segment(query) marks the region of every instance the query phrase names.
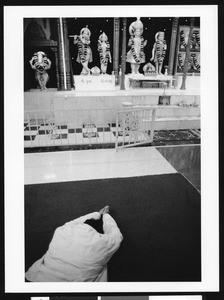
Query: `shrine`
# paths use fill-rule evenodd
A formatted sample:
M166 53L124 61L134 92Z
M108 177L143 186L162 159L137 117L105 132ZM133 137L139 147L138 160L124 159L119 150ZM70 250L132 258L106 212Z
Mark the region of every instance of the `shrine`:
M112 124L116 124L118 111L127 108L126 102L129 109L146 108L156 112L153 128L157 130L178 129L189 129L198 130L200 126L200 18L155 17L75 18L24 18L24 102L26 131L25 147L33 147L59 144L83 144L82 140L64 138L59 141L56 137L66 137L61 130L59 134L57 128L67 127L72 134L84 128L88 128L88 143L114 142L114 136L108 140L105 133L103 139L92 139L97 137L97 129L102 128L103 133L112 128ZM41 126L42 136L36 137L31 126ZM46 142L44 135L49 139L49 132L57 132Z

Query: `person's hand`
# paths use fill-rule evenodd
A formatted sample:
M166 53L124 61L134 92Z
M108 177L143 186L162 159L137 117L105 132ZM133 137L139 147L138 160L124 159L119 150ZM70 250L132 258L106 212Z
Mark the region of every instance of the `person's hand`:
M109 213L109 211L110 207L108 206L106 206L100 210L99 213L102 215L106 214L104 213Z
M77 44L78 40L77 41L78 37L77 35L74 35L74 39L73 43L76 44Z

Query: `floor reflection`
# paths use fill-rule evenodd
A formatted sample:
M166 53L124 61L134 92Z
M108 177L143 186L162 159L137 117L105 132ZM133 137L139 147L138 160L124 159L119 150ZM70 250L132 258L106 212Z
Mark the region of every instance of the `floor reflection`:
M167 160L175 169L189 180L195 187L198 191L201 191L201 172L200 149L200 145L196 145L192 146L188 146L162 147L157 147L157 149Z

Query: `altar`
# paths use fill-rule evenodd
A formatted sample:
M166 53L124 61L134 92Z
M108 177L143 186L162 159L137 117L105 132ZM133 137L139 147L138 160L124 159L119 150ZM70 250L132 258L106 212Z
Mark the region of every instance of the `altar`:
M106 75L100 74L102 75L81 75L73 76L74 80L74 84L76 92L77 91L90 91L88 90L97 91L110 91L115 90L115 75L110 75L104 74Z
M174 80L173 76L165 75L146 75L141 74L137 75L131 75L129 78L129 87L135 88L135 83L139 83L139 87L141 88L148 87L150 82L152 84L154 84L155 83L160 85L162 83L166 83L167 85L167 87L172 87L173 80Z
M147 114L149 110L156 108L155 130L175 130L196 129L200 128L200 27L193 27L193 22L178 25L178 18L163 18L164 24L161 28L161 19L152 18L125 18L90 18L86 19L87 24L80 18L26 19L26 23L24 38L25 43L24 62L24 140L26 147L30 147L87 144L96 143L113 143L116 139L117 127L118 115L123 118L118 112L128 108L140 109ZM166 97L167 101L161 101L161 97ZM165 36L170 37L167 44ZM157 30L164 27L164 31ZM192 37L188 38L191 31Z

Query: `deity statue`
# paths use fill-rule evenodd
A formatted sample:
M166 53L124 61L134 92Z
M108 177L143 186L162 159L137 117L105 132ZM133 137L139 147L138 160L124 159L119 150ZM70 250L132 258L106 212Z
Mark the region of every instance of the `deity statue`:
M51 65L51 62L47 57L46 53L42 52L44 51L40 51L36 53L35 53L31 60L29 61L31 66L31 68L35 70L35 77L38 82L40 86L41 90L43 90L47 89L46 86L47 83L49 79L49 76L46 70L50 69Z
M99 37L98 44L98 51L100 55L101 70L102 74L106 74L107 69L108 61L111 63L112 62L110 50L110 44L109 44L107 35L103 32Z
M150 60L155 62L156 72L156 73L161 75L162 68L165 55L166 54L167 46L166 42L164 38L165 34L164 32L160 31L161 32L157 32L155 36L155 42L153 46L152 52L152 56Z
M90 30L86 27L81 29L79 37L78 35L75 35L74 38L74 44L77 44L78 48L78 51L77 62L81 63L83 67L81 74L82 75L88 75L90 72L90 70L88 66L89 62L92 62L92 51L90 47L90 38L91 34Z
M139 74L139 70L140 64L145 62L145 58L144 49L147 43L147 40L144 41L144 38L142 37L143 29L143 23L141 22L139 16L136 21L131 23L129 27L130 38L129 39L128 46L132 48L128 51L126 61L130 63L131 65L132 74Z

